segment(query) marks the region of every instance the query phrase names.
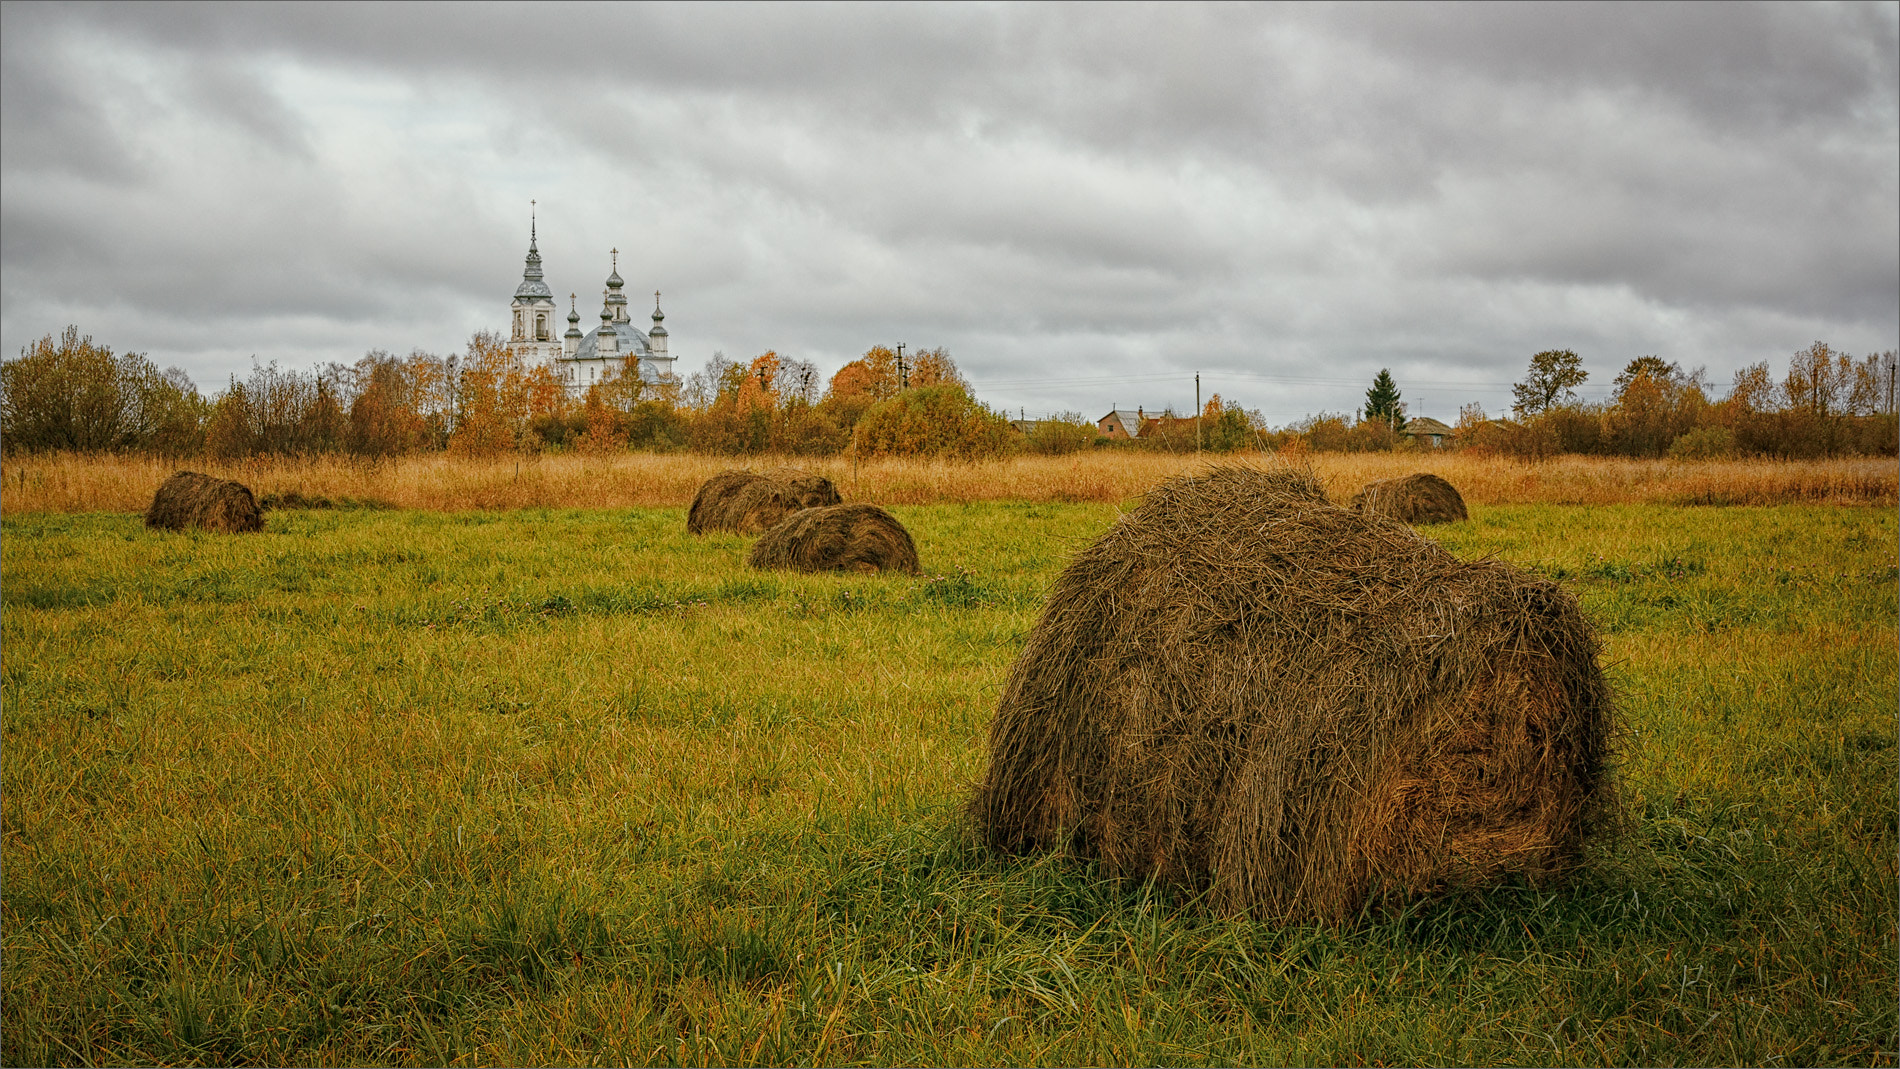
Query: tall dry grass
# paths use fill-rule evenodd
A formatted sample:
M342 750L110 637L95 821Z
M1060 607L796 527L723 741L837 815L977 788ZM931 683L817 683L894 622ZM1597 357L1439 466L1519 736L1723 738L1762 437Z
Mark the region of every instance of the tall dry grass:
M1131 499L1168 477L1220 458L1113 451L971 463L886 459L855 464L848 458L734 458L688 455L623 454L605 458L571 455L483 460L435 455L373 462L339 458L258 458L233 464L196 461L183 465L151 457L52 454L9 458L0 469L0 510L10 514L36 512L143 511L160 483L181 465L242 482L260 496L293 492L332 499L376 502L399 508L443 511L545 507L684 507L707 477L728 467L798 466L833 478L847 500L901 505L1005 500L1111 503ZM1891 457L1800 461L1736 460L1690 462L1573 456L1537 461L1455 454L1312 454L1290 462L1310 465L1332 496L1341 500L1372 480L1423 471L1445 477L1475 504L1824 504L1894 506L1900 499L1900 473ZM1244 456L1242 463L1281 463L1274 457Z

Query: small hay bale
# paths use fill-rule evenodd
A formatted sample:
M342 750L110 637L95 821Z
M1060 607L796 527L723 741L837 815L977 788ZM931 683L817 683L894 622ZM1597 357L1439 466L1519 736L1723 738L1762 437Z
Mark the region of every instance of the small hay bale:
M902 524L886 510L870 504L844 504L798 511L765 533L752 548L747 563L755 569L786 569L812 573L824 571L899 571L915 575L920 569L914 542Z
M790 488L800 503L801 508L815 508L842 504L842 498L832 481L826 477L794 469L779 469L771 472L771 477Z
M1402 524L1329 505L1310 474L1225 467L1164 483L1064 570L1008 679L990 730L989 768L970 805L982 838L1002 852L1066 849L1124 875L1159 878L1206 892L1214 909L1275 919L1341 921L1382 895L1481 885L1515 872L1537 880L1572 866L1586 835L1615 813L1605 766L1614 726L1610 691L1597 664L1598 640L1574 598L1554 584L1497 561L1463 562Z
M180 531L193 528L229 533L257 532L264 528L262 512L251 490L241 484L189 471L179 471L167 479L157 491L145 516L145 526Z
M1426 472L1402 477L1376 481L1367 485L1351 500L1349 508L1369 514L1387 516L1405 523L1416 525L1465 521L1468 517L1465 504L1455 487L1441 477Z

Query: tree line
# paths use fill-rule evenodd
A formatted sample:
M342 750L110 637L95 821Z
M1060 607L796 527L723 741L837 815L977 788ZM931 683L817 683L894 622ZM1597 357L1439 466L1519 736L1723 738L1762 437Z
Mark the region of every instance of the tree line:
M158 370L142 353L117 354L70 326L58 338L48 335L0 365L0 445L7 453L137 451L181 458L340 454L377 458L436 452L473 456L549 452L687 451L724 455L941 456L962 459L1111 448L1180 452L1405 450L1428 447L1409 427L1406 403L1388 368L1378 373L1359 413L1318 413L1290 426L1270 428L1260 414L1215 394L1197 416L1166 411L1145 421L1137 440L1111 442L1078 412L1018 423L978 401L948 351L938 347L906 356L876 345L825 379L811 362L766 352L743 362L719 354L683 380L647 381L633 357L575 398L547 367L516 361L500 334L476 332L461 355L369 353L352 364L329 363L307 371L263 363L207 399L179 369ZM1737 371L1725 397L1714 401L1706 376L1651 355L1630 360L1614 380L1610 400L1585 403L1575 392L1589 377L1576 353L1556 349L1533 355L1509 414L1493 419L1477 404L1466 405L1442 446L1527 458L1569 453L1682 458L1891 454L1896 451L1895 352L1853 358L1818 342L1795 354L1779 380L1765 361Z
M1705 374L1649 354L1629 361L1613 380L1610 399L1593 404L1579 400L1574 390L1589 378L1576 354L1568 350L1541 351L1532 358L1524 381L1514 385L1513 419L1488 419L1477 405L1461 410L1455 437L1459 445L1514 455L1597 454L1688 459L1739 456L1806 457L1896 453L1896 351L1854 357L1819 341L1793 355L1779 380L1766 360L1736 370L1725 397L1715 400Z
M0 366L0 445L8 452L147 452L180 458L342 454L376 458L436 452L473 456L544 452L691 451L716 454L832 455L853 449L864 455L939 455L970 459L1000 455L1018 449L1017 434L1003 415L977 402L951 355L940 347L905 356L878 345L825 379L813 364L767 352L744 362L718 355L683 381L648 381L631 355L576 398L546 365L527 365L512 356L502 336L485 330L471 337L465 353L443 357L417 350L404 357L375 349L353 364L330 363L307 371L262 363L208 399L177 368L160 372L142 353L117 354L74 328L43 338Z

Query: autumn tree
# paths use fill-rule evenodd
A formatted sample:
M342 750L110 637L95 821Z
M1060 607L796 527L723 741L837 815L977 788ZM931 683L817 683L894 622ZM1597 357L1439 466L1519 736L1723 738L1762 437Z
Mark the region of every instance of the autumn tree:
M1851 387L1853 376L1853 365L1846 353L1836 353L1825 342L1817 341L1807 349L1796 352L1790 362L1789 371L1783 383L1783 392L1789 406L1823 418L1840 410Z
M583 428L577 439L577 447L584 453L598 455L625 449L626 439L623 416L609 400L610 391L606 384L596 382L588 387L580 412Z
M1256 448L1255 427L1244 410L1237 403L1225 401L1215 392L1204 407L1202 415L1201 437L1207 452L1228 453Z
M1064 455L1091 448L1100 434L1099 428L1079 412L1069 411L1055 414L1036 421L1023 442L1026 451L1045 455Z
M233 377L228 387L218 398L212 408L205 426L204 450L208 456L219 459L238 459L252 455L257 447L253 415L245 387Z
M1869 353L1854 368L1853 381L1849 391L1848 410L1857 415L1891 414L1894 410L1895 393L1896 359L1896 353L1892 350L1882 353Z
M969 383L944 347L918 351L911 359L911 368L908 378L910 388L918 388L942 385L953 386L969 393L971 388Z
M66 449L85 451L139 449L175 455L195 450L208 408L184 373L174 368L161 372L141 353L116 354L69 326L57 341L49 334L21 351L20 357L0 364L0 441L8 451Z
M468 456L489 456L519 447L526 420L527 391L523 373L502 336L483 329L472 336L455 385L457 422L449 444L451 453Z
M1585 382L1588 377L1577 354L1570 350L1542 351L1532 357L1525 382L1514 384L1514 407L1520 415L1534 415L1552 408L1560 401L1573 399L1575 388Z
M874 400L881 401L895 396L902 388L899 371L897 353L889 347L879 345L867 350L862 359L868 378L869 389Z
M815 364L809 360L800 360L780 357L772 390L787 407L798 405L812 405L818 402L823 382Z
M861 455L932 456L971 460L1008 454L1016 447L1015 434L1003 416L988 409L956 386L940 385L905 391L868 409L857 425L853 442Z
M1677 427L1675 417L1680 397L1688 389L1678 366L1652 354L1631 360L1614 380L1614 400L1604 414L1612 451L1627 455L1660 456L1685 427Z
M397 456L420 451L437 443L430 417L440 405L438 399L445 371L434 358L418 351L405 360L383 350L371 350L351 368L356 389L348 411L347 449L362 456Z

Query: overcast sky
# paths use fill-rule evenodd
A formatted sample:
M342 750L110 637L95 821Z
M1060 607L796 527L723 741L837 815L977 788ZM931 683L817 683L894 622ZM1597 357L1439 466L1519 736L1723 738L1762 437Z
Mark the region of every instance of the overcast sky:
M1819 339L1856 354L1900 345L1899 7L1880 5L947 6L112 5L6 3L0 21L0 341L6 355L67 324L186 371L209 394L260 360L304 367L377 349L459 352L473 330L505 327L536 199L548 282L593 326L614 246L635 307L659 288L681 370L773 349L832 370L876 343L948 348L986 401L1015 413L1193 405L1194 379L1282 424L1316 411L1356 409L1378 369L1390 367L1413 412L1452 421L1469 400L1498 413L1536 350L1574 348L1600 397L1623 362L1650 352L1708 372L1724 388L1736 367L1766 359L1781 373L1793 351Z

